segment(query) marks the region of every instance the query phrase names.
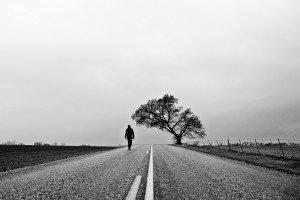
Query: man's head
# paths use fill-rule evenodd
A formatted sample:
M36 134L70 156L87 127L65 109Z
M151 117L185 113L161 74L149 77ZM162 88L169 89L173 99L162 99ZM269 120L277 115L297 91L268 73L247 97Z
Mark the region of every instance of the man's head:
M130 124L129 126L128 124L128 128L131 128Z

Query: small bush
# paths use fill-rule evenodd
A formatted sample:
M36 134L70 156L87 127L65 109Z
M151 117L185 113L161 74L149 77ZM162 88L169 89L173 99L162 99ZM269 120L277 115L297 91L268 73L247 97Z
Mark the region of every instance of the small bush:
M7 167L1 167L1 170L2 172L9 171L9 168Z

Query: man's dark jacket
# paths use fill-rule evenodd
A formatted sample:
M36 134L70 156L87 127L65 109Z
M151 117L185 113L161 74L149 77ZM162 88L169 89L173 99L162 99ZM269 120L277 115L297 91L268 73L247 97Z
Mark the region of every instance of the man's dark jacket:
M131 140L134 139L134 132L132 128L127 128L126 131L125 136L125 140L127 137L127 140Z

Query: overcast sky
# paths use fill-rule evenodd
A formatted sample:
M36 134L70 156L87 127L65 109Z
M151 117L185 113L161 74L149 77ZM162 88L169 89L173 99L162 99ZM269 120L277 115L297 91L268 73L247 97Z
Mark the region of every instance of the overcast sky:
M0 0L0 143L13 140L27 144L32 144L39 141L49 143L64 142L70 145L88 144L93 145L125 145L124 134L128 124L132 125L136 134L135 143L172 143L171 135L152 129L137 127L131 119L131 114L142 104L153 98L159 98L168 93L179 99L179 104L185 108L190 108L199 117L207 131L207 139L276 138L300 139L300 5L299 1L253 0L246 1L234 0L206 1L192 0L178 1L173 0L165 1L104 1L92 0L78 1L72 0L30 1Z

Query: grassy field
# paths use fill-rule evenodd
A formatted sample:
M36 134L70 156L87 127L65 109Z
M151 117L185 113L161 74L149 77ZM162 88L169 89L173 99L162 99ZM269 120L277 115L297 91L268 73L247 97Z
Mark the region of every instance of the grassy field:
M241 147L240 145L236 145L234 146L230 146L230 150L239 152L243 153L241 152L256 154L261 154L267 156L281 157L292 158L292 157L299 158L300 160L300 146L293 147L285 145L280 148L280 146L278 145L267 146L263 145L258 145L258 147L253 145L251 146L245 146L245 145ZM212 146L212 148L224 150L229 150L228 146Z
M0 145L0 172L6 171L14 169L26 167L34 165L41 164L49 162L67 158L96 152L114 149L119 147L107 147L85 146L45 146L23 145Z
M214 148L209 148L201 146L191 145L181 145L180 147L191 149L193 150L202 152L215 155L232 159L242 161L247 163L265 167L281 171L292 174L299 175L300 175L300 159L296 157L291 158L274 156L270 155L264 155L262 154L260 155L256 153L236 151L232 150L231 151L227 150L219 150L218 148L212 147Z
M300 159L300 140L274 139L243 139L241 140L207 140L195 141L194 145L221 150L228 150L235 151L243 153L248 153L261 155L279 157L292 158L296 158Z

